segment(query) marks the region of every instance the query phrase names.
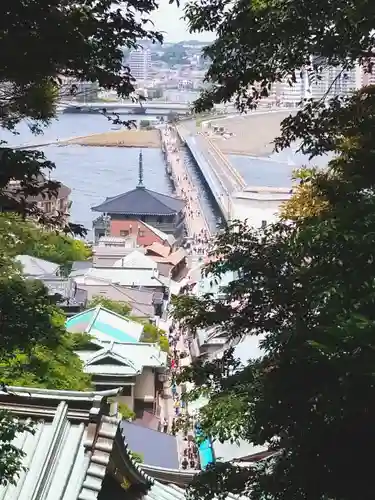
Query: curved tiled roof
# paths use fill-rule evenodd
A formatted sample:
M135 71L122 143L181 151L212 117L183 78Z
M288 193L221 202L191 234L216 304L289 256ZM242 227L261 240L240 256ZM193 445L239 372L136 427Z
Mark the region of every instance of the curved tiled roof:
M137 187L131 191L108 198L101 204L92 208L93 211L103 213L125 215L144 215L171 216L177 214L183 209L185 204L182 200L163 194L152 191L142 187Z
M0 392L0 409L4 409L21 418L29 417L35 422L35 434L26 432L18 435L13 444L24 452L23 463L25 468L21 470L15 485L9 483L0 486L0 499L5 500L28 500L32 497L41 500L48 500L54 498L61 500L96 500L102 489L104 479L110 468L111 463L115 465L120 484L126 476L134 484L146 491L152 487L154 480L135 463L121 433L119 418L105 414L110 411L106 398L117 395L119 390L96 392L63 391L17 387L8 387Z

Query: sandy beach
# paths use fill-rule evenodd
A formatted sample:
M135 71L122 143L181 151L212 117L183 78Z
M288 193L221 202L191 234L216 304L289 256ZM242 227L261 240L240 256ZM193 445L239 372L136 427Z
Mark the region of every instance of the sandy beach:
M272 153L273 149L272 141L280 134L280 124L282 120L291 114L288 110L274 113L247 115L237 116L211 121L213 125L222 126L229 132L234 134L231 138L225 139L220 136L213 136L211 139L224 154L250 155L259 156L263 156Z
M161 146L160 130L121 130L119 131L114 131L75 138L64 142L64 144L76 144L84 146L122 147L157 148Z

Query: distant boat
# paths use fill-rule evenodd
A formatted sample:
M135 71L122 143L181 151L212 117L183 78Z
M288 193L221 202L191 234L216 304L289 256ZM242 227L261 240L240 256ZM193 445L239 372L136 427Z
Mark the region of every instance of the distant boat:
M112 127L111 126L111 130L121 130L122 126L120 125L116 125Z

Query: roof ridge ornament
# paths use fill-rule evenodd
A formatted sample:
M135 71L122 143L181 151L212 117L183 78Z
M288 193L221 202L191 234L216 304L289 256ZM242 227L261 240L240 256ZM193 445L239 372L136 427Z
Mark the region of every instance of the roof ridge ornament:
M143 188L145 187L143 183L143 157L142 148L139 153L139 179L137 187L139 188Z

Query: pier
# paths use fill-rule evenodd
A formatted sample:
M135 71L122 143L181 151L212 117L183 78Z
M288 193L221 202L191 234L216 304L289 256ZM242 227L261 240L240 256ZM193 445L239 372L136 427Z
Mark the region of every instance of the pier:
M188 169L185 164L183 153L179 147L178 137L174 128L168 127L161 131L162 137L163 150L165 154L167 166L167 170L172 178L175 186L177 195L186 200L185 215L186 226L189 238L203 233L209 237L210 231L209 226L205 217L203 208L201 204L199 195L193 183Z

